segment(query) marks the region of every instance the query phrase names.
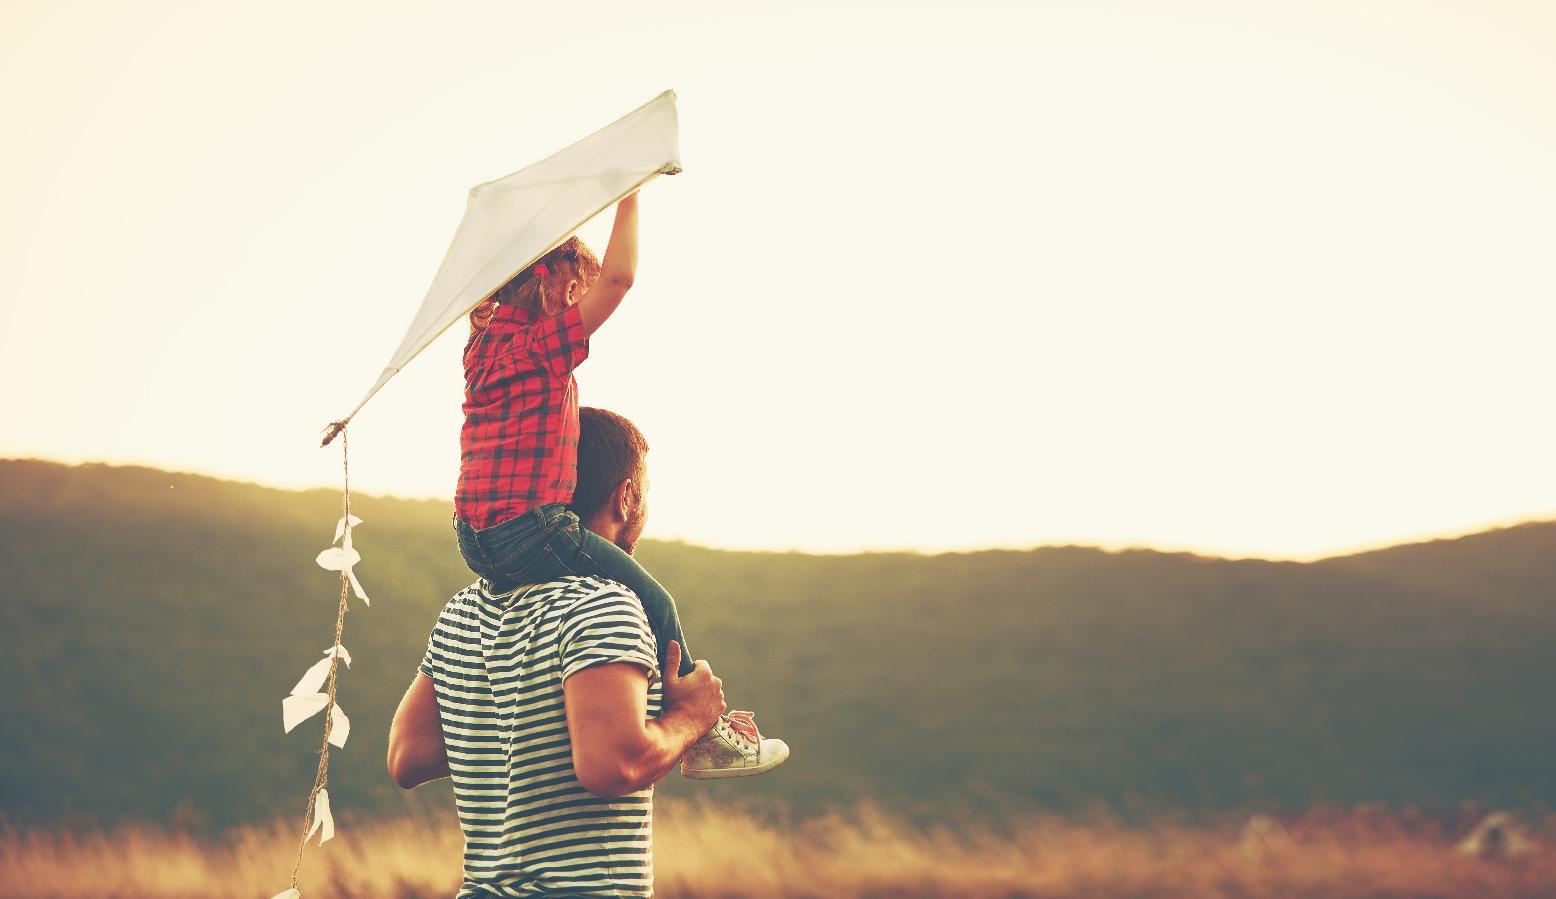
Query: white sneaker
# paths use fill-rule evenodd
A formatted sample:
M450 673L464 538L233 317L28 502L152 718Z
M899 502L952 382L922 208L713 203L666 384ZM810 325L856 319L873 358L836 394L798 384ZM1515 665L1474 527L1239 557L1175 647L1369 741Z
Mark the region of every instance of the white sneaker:
M771 770L784 762L789 757L789 748L783 740L762 737L755 726L753 713L748 711L732 711L723 716L711 730L688 748L681 760L681 775L691 779L711 779L757 775Z

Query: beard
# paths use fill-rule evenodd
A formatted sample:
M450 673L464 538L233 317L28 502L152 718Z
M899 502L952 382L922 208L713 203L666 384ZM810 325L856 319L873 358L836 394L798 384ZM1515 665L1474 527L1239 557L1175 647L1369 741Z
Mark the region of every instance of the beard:
M640 502L633 510L630 516L618 533L614 542L616 546L629 555L633 554L637 543L644 528L646 515L646 510Z

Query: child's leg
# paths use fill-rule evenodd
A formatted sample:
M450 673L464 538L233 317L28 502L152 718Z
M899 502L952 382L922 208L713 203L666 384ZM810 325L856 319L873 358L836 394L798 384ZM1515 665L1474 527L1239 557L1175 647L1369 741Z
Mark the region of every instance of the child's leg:
M658 655L662 665L666 659L668 644L672 641L679 643L682 651L679 675L685 676L693 670L694 660L686 644L673 597L633 558L614 544L585 528L573 518L574 523L562 529L557 540L552 541L553 550L575 574L599 576L620 582L632 590L640 600L656 639Z
M569 520L548 544L551 554L578 574L604 577L624 584L638 595L656 639L659 658L663 669L670 641L679 642L683 649L679 673L684 677L694 669L693 657L685 644L674 600L631 556L609 541L586 529L570 511ZM761 737L750 712L734 712L721 716L719 723L690 747L681 759L681 774L694 780L757 775L771 770L786 761L790 751L783 740Z

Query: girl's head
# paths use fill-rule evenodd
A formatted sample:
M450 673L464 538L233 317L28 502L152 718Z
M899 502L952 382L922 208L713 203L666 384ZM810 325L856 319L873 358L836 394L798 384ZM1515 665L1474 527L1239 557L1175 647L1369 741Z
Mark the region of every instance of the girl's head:
M578 237L573 236L516 275L494 293L492 299L503 305L515 306L536 315L554 315L576 302L593 284L601 272L600 261Z

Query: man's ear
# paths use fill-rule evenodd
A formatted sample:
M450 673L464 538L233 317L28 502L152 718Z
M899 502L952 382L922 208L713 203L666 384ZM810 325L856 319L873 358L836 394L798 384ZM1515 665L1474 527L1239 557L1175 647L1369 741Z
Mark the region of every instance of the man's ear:
M621 482L617 487L612 496L612 509L617 520L624 522L628 521L639 500L639 495L636 485L633 480L629 478Z

